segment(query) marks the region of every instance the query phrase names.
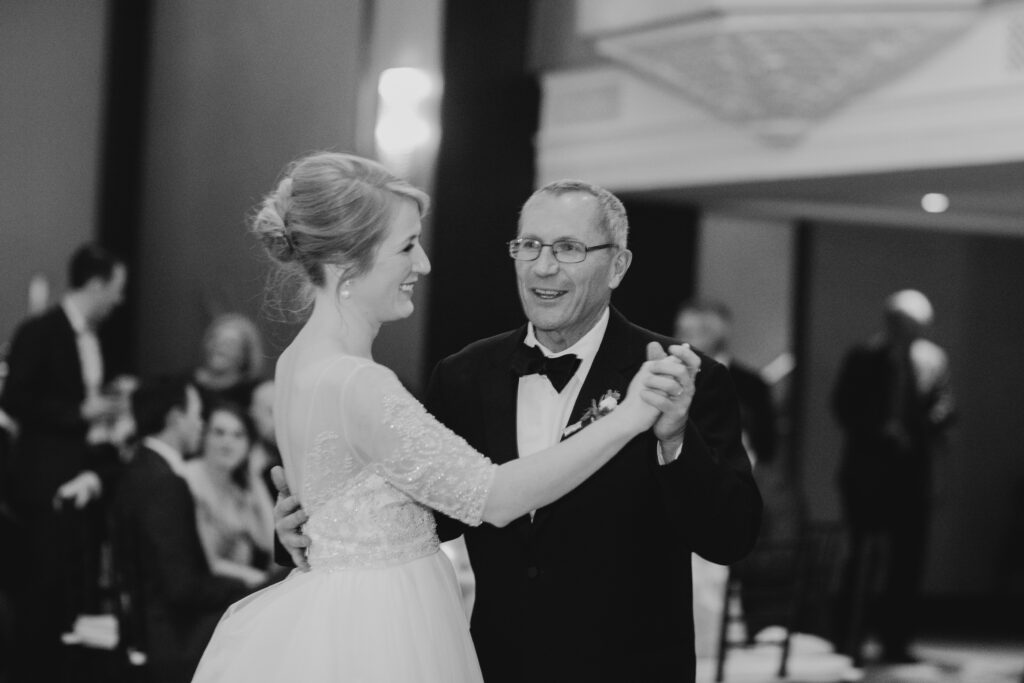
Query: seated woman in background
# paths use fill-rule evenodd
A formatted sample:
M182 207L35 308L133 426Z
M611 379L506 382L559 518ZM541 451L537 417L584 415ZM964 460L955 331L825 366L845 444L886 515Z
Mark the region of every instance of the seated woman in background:
M199 389L205 410L220 401L234 402L245 408L249 406L254 388L263 379L264 355L262 339L257 327L247 316L237 313L228 313L217 316L208 326L203 337L203 362L194 372L192 379Z
M266 583L272 564L273 542L273 503L262 482L252 480L249 459L255 439L255 429L248 413L235 404L219 403L210 409L200 455L186 463L186 477L195 500L199 535L213 573L240 579L253 587Z

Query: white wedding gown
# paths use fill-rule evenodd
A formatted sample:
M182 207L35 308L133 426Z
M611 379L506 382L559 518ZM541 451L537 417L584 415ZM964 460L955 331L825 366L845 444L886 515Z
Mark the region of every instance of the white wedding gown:
M243 599L227 610L205 652L193 680L200 683L254 681L452 683L482 680L452 565L439 547L431 507L471 524L478 524L497 467L427 413L387 368L360 357L338 356L297 370L287 349L277 366L275 416L286 473L309 518L303 529L311 539L309 572L294 571L287 579Z

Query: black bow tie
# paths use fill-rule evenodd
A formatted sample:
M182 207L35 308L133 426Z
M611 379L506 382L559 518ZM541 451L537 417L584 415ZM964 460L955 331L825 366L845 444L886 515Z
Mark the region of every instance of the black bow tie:
M579 367L581 359L575 355L569 354L556 357L548 357L543 354L539 347L531 347L521 343L513 357L512 370L517 376L524 376L532 374L539 374L547 376L553 387L560 393Z

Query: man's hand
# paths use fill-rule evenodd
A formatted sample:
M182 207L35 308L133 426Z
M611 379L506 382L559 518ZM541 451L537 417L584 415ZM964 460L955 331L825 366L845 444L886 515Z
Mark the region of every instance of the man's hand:
M99 498L102 493L102 483L97 474L91 471L83 471L76 476L59 487L53 499L53 507L58 510L68 504L73 505L75 509L82 509L91 501Z
M688 412L695 392L695 380L701 364L701 358L690 348L689 344L673 345L669 347L670 357L657 342L649 342L647 349L648 360L656 360L670 358L678 362L667 364L659 364L666 374L675 380L678 385L677 390L658 398L652 404L663 413L655 423L653 430L660 443L662 459L666 464L673 461L678 455L683 443L683 436L688 416Z
M308 517L302 508L297 497L291 495L282 466L275 466L271 471L271 476L279 495L274 510L275 526L280 542L289 553L296 567L304 571L309 570L309 565L305 555L305 549L309 547L311 540L302 533L302 525L307 521Z
M96 394L88 397L82 404L80 411L82 418L87 422L92 423L98 420L108 418L115 417L123 411L123 401L116 397Z

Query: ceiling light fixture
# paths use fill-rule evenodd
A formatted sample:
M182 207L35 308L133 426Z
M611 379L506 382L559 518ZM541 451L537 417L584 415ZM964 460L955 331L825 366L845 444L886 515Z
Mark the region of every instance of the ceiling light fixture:
M921 205L924 211L931 213L943 213L949 208L949 199L946 194L936 193L926 193L921 200Z

